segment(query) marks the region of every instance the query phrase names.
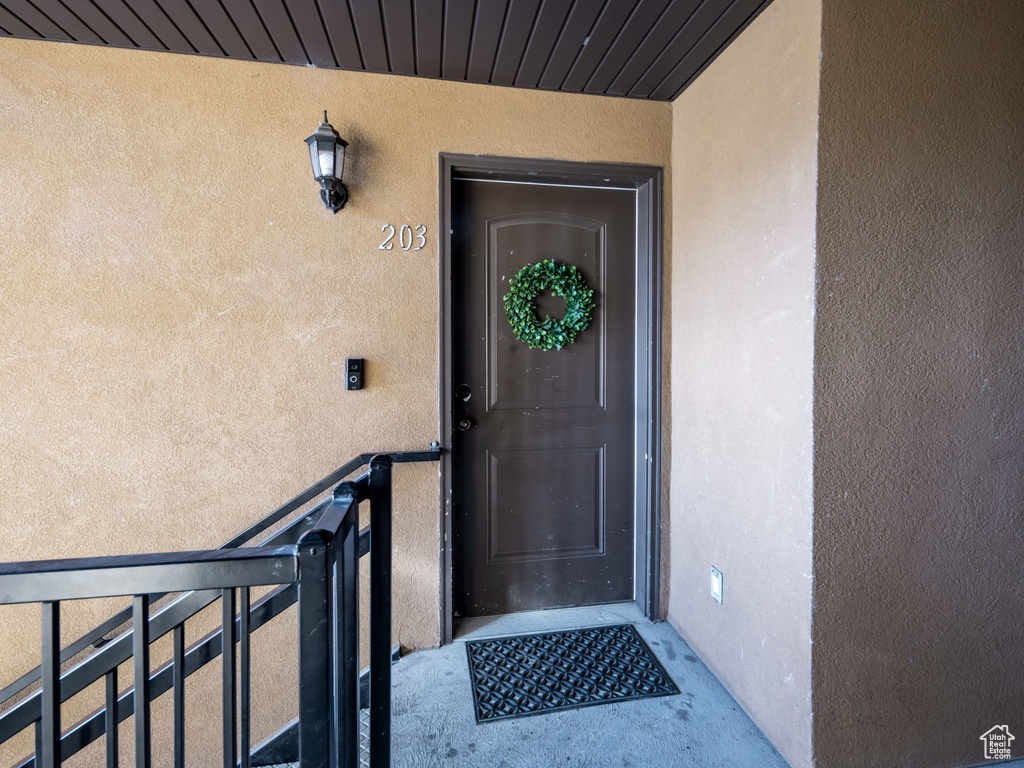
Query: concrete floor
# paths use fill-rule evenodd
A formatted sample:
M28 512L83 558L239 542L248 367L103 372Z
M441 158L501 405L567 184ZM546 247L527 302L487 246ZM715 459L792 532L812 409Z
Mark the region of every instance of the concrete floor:
M783 758L668 623L650 625L632 603L583 609L537 612L490 619L474 619L455 625L456 643L439 649L415 652L401 659L393 669L392 768L618 768L659 766L666 768L790 768ZM474 718L465 640L632 622L681 691L680 695L594 706L477 725ZM1024 768L1024 759L999 764L999 768Z
M602 768L638 766L671 766L675 768L789 768L786 762L720 684L669 625L636 622L638 630L682 692L678 695L582 708L477 725L474 718L465 645L461 641L440 649L415 652L400 660L393 670L393 768Z
M630 604L582 609L539 612L487 619L474 619L456 625L456 643L439 649L415 652L401 659L393 668L392 768L751 768L790 768L783 758L668 623L652 625ZM681 691L679 695L596 706L476 725L464 641L487 638L627 622L633 623ZM1024 768L1024 759L996 764L1000 768ZM298 768L294 765L270 768Z

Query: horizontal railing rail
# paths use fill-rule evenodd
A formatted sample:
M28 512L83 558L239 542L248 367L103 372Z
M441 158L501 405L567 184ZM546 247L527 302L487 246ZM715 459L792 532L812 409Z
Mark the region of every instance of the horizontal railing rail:
M12 604L123 596L127 594L147 594L158 591L182 592L288 583L295 581L294 547L260 547L246 550L217 550L24 562L0 564L0 604ZM126 593L124 584L132 584L133 590Z
M42 608L43 638L40 688L0 715L0 743L35 724L36 755L20 763L21 768L56 765L106 734L107 765L117 766L117 724L134 715L136 730L136 765L149 765L149 702L169 690L173 691L175 766L184 765L184 679L218 656L223 654L224 766L249 768L249 635L298 602L300 688L299 744L301 765L356 767L359 759L358 559L371 554L369 745L371 767L390 765L391 522L391 458L360 456L247 530L220 549L207 551L0 564L0 604L39 602ZM59 646L60 600L130 595L132 628L106 643L61 675ZM60 724L60 704L101 679L107 680L105 705L62 734ZM369 462L371 470L354 482L343 482L334 489L333 497L292 521L258 547L238 548L331 488L332 484ZM222 626L186 649L184 645L184 622L219 599L222 604ZM149 671L149 644L173 632L173 658L154 672ZM118 687L118 666L133 658L133 687L122 693ZM399 462L438 460L439 451L434 445L430 451L400 453ZM370 500L371 526L358 532L358 503ZM154 595L182 593L149 615ZM276 585L274 589L250 606L251 588ZM235 689L236 652L241 658L241 696ZM241 735L241 760L236 749Z
M310 501L328 490L369 463L378 453L362 453L291 500L221 546L222 549L240 547L294 512ZM438 462L442 451L437 443L433 443L427 451L409 451L388 453L394 464L409 463Z
M349 476L366 466L376 453L364 453L357 456L289 501L223 544L218 549L230 549L242 547L286 518ZM62 649L59 661L63 663L91 647L98 647L107 642L106 636L131 620L132 610L130 606L105 621ZM310 528L329 502L324 502L308 512L262 544L295 544L302 533ZM41 676L41 667L36 667L0 690L0 711L7 702L38 681ZM406 463L439 461L440 449L435 442L427 451L406 451L389 453L394 463ZM151 603L155 603L167 595L159 592L150 595ZM211 598L207 605L211 604L215 598Z

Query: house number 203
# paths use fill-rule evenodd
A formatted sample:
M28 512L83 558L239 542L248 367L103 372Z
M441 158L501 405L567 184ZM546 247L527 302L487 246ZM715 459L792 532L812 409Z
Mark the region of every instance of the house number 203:
M386 224L381 229L381 233L386 233L386 237L379 246L378 250L392 250L397 236L397 242L402 251L420 251L426 244L426 237L427 227L421 224L414 227L404 223L398 230L394 225Z

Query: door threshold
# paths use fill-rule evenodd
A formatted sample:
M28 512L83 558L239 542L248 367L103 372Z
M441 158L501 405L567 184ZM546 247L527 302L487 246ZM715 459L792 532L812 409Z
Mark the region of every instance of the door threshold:
M610 604L530 611L502 615L455 619L453 626L453 642L462 642L544 632L561 631L627 623L648 623L647 619L634 601Z

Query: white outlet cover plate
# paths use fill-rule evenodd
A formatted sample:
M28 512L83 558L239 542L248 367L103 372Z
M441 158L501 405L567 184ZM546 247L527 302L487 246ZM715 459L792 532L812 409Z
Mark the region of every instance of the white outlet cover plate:
M723 600L724 577L721 571L712 566L711 569L711 596L720 604L722 604Z

